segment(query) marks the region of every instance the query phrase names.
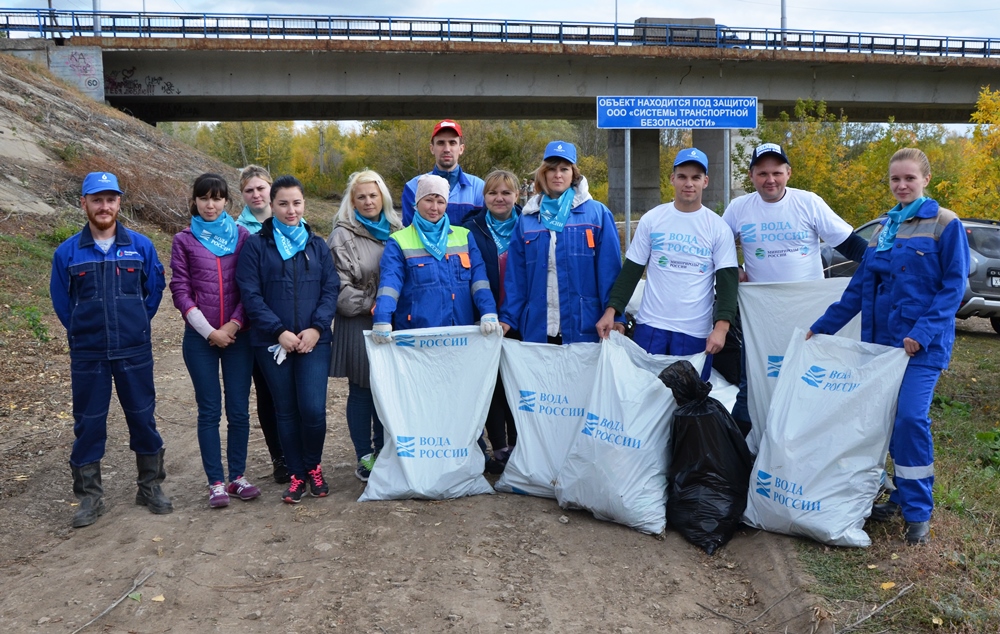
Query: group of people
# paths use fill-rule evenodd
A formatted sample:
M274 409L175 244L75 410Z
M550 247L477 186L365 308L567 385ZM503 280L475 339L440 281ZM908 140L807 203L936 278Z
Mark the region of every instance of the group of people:
M235 220L225 211L231 195L224 177L206 173L195 179L190 198L191 225L175 236L170 260L172 297L186 324L182 347L198 406L198 437L212 508L258 497L261 490L246 478L250 384L256 388L258 414L277 482L289 484L281 499L289 503L330 492L322 469L328 376L349 379L346 419L357 462L355 476L366 482L383 446L383 432L371 390L364 332L377 344L391 342L396 330L477 324L483 334L557 345L599 341L613 330L624 332L625 308L644 273L647 279L632 338L650 354L718 354L737 319L738 282L806 281L823 278L820 239L861 264L842 299L814 324L811 332L832 333L861 311L864 340L905 348L911 359L903 384L892 445L897 487L888 503L874 506L874 520L903 514L910 544L928 540L934 464L928 413L937 376L947 365L954 336L954 314L963 293L969 258L965 234L954 215L923 194L931 176L926 157L916 149L900 150L889 163L890 189L899 202L868 245L817 195L787 186L792 167L781 146L767 142L754 149L748 170L756 191L733 200L721 217L702 204L708 181L708 157L695 147L677 153L670 178L676 198L645 213L622 263L619 234L611 210L590 196L573 143L549 142L534 176L533 195L519 208L520 178L500 169L480 180L458 166L465 147L460 124L446 119L434 126L430 143L435 169L406 183L399 214L382 176L368 169L351 175L330 236L325 241L306 223L304 186L291 175L275 179L257 165L244 168L239 185L246 206ZM101 469L112 378L122 404L139 470L137 502L160 514L173 510L163 490L163 442L156 430L149 325L165 287L163 269L149 240L116 222L122 193L114 174L92 173L85 178L80 202L89 222L55 251L51 288L54 308L69 334L76 438L70 460L78 506L72 526L91 525L104 510ZM514 422L499 375L485 425L487 470L500 473L516 441ZM733 414L745 433L750 429L744 378ZM224 402L228 429L224 470L219 429Z

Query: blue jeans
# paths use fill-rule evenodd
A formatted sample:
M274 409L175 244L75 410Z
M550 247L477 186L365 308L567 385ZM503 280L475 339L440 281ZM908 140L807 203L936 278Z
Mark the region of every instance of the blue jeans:
M374 407L374 398L370 388L366 388L354 383L349 383L349 393L346 406L346 416L350 435L355 451L357 460L370 453L380 453L384 445L383 426Z
M320 465L326 433L326 404L328 376L331 353L331 343L318 343L310 354L289 353L281 365L277 364L266 347L254 347L254 354L267 382L274 400L279 437L289 473L304 481L307 472Z
M659 329L645 324L636 324L633 333L633 341L650 354L678 356L688 356L706 351L707 338L698 338L678 332ZM713 355L708 354L701 375L702 380L707 381L711 377L712 361Z
M156 429L155 420L155 391L153 377L153 358L151 350L133 357L111 360L71 359L71 375L75 439L70 458L71 465L78 467L101 460L104 455L107 436L107 421L113 381L129 429L131 450L137 454L150 455L158 453L163 446L163 441Z
M220 388L219 373L221 367L227 425L226 454L230 481L245 474L250 425L249 418L249 393L251 380L253 355L249 342L249 333L239 333L235 342L224 348L215 347L190 327L186 326L182 346L183 358L192 380L198 410L197 433L203 465L209 484L225 481L221 456L220 424L222 411L223 393Z

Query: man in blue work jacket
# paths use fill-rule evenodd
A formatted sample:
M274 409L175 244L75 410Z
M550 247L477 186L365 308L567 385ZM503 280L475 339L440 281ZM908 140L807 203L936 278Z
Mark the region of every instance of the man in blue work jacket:
M430 146L431 151L435 159L435 167L429 174L438 175L449 182L449 193L447 209L450 225L461 226L466 216L473 210L484 207L484 181L478 177L464 172L458 163L465 149L461 125L452 120L447 119L439 122L433 129ZM416 211L416 194L419 175L411 179L405 186L402 195L402 222L404 227L409 226Z
M81 206L88 220L79 233L62 243L54 252L50 288L54 310L67 331L70 354L75 439L70 458L74 492L80 504L71 524L76 528L91 525L105 512L100 463L105 452L107 415L114 383L130 432L130 447L136 454L138 473L136 502L158 515L173 512L171 501L159 488L165 477L162 440L156 428L154 416L155 400L150 323L158 308L165 285L164 271L151 240L117 222L122 192L114 173L98 172L87 174L82 187Z

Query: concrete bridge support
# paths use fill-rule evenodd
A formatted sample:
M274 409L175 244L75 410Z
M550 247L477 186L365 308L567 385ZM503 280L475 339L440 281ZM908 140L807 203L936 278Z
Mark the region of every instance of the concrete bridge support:
M659 187L660 179L660 134L658 130L631 130L631 199L632 217L636 222L641 214L662 202ZM625 215L625 186L624 165L625 159L624 144L625 130L608 130L608 202L611 209L620 220Z
M692 129L692 144L705 153L709 161L709 184L703 195L703 204L707 207L716 211L722 211L728 202L725 198L725 187L727 175L726 164L729 159L729 154L726 150L726 135L724 130Z

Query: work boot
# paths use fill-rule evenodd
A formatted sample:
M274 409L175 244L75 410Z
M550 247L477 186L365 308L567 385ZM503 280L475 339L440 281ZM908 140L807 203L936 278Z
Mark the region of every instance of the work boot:
M922 522L905 522L906 529L905 540L908 545L918 545L927 544L930 540L930 535L929 520Z
M155 514L167 514L173 511L172 502L162 491L161 485L165 478L164 461L164 448L157 453L152 455L136 454L137 466L138 470L136 504L148 507L149 511Z
M881 504L874 504L869 519L876 522L886 522L896 517L901 515L901 506L893 501L889 501Z
M79 501L79 506L72 520L72 527L77 528L93 525L99 516L104 514L105 509L100 465L100 461L77 467L70 465L73 478L73 491L75 496Z

